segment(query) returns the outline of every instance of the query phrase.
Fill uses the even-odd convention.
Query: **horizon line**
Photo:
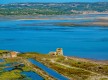
[[[16,2],[4,3],[0,3],[1,4],[10,4],[23,3],[108,3],[107,1],[99,1],[101,2],[97,1],[91,2],[90,1],[86,2],[82,2],[78,1],[80,2]]]

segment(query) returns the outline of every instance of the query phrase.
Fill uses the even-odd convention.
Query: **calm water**
[[[41,76],[34,72],[30,71],[27,72],[25,71],[26,72],[22,72],[20,73],[28,77],[32,80],[44,80]],[[25,80],[26,80],[26,79],[25,78]]]
[[[29,61],[40,68],[46,72],[51,76],[57,79],[58,80],[70,80],[68,79],[55,71],[50,68],[47,67],[41,63],[33,59],[29,59]]]
[[[11,71],[15,68],[11,67],[8,67],[10,68],[6,68],[3,70],[7,71]]]
[[[4,62],[4,60],[2,59],[0,59],[0,62]]]
[[[68,27],[56,26],[52,25],[52,23],[57,22],[70,22],[69,20],[61,20],[63,21],[57,20],[30,20],[26,21],[14,20],[8,20],[6,21],[0,21],[0,49],[13,50],[24,52],[35,52],[33,51],[44,53],[46,54],[47,53],[50,51],[55,51],[56,48],[63,48],[64,52],[64,55],[70,56],[74,56],[78,57],[96,59],[105,60],[107,59],[108,61],[108,28],[102,27],[81,27]],[[71,20],[71,22],[82,22],[79,20],[80,21]]]

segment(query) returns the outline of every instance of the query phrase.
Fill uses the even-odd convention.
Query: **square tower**
[[[63,55],[63,49],[61,48],[57,48],[56,50],[56,54],[59,55]]]

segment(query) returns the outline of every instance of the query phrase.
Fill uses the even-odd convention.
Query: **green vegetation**
[[[71,68],[67,68],[58,64],[50,64],[52,63],[49,64],[51,67],[52,68],[59,72],[60,73],[65,75],[66,76],[70,77],[72,80],[72,78],[75,79],[84,80],[90,76],[92,74],[90,72],[82,70],[83,69]],[[64,71],[65,71],[65,72],[64,73]]]
[[[107,78],[102,78],[99,80],[108,80]]]
[[[0,63],[0,80],[29,80],[31,79],[26,76],[20,73],[23,71],[31,71],[35,72],[41,76],[46,80],[49,80],[47,79],[52,80],[56,80],[54,78],[42,70],[38,67],[30,63],[27,59],[29,58],[33,58],[35,57],[32,57],[36,55],[32,55],[35,53],[32,54],[32,52],[30,55],[26,54],[23,54],[26,56],[22,56],[22,54],[17,55],[20,56],[15,58],[10,58],[4,59],[5,61]],[[8,67],[14,67],[14,69],[10,71],[5,71],[4,68],[7,68],[6,65],[6,64],[10,64],[9,65]],[[24,64],[24,66],[19,65],[21,64]],[[7,75],[11,74],[10,75],[10,76]],[[37,54],[39,54],[38,52]],[[11,77],[12,76],[14,77]]]
[[[71,79],[74,80],[90,80],[94,79],[103,80],[107,80],[108,78],[108,64],[104,63],[100,63],[89,60],[82,59],[70,57],[60,56],[54,56],[46,54],[41,54],[33,52],[30,53],[28,52],[29,53],[19,54],[17,58],[11,58],[5,59],[5,62],[0,63],[0,80],[7,80],[7,79],[11,80],[15,79],[13,80],[19,80],[17,79],[24,80],[28,80],[30,79],[25,76],[20,74],[20,72],[25,71],[33,71],[37,73],[42,76],[45,80],[56,80],[44,71],[42,70],[38,67],[29,62],[27,59],[31,58],[35,59],[40,62],[49,67],[53,69],[59,73],[67,77],[71,80]],[[14,69],[14,70],[7,72],[9,71],[4,71],[3,68],[7,63],[16,63],[14,62],[21,63],[22,63],[26,66],[20,67],[22,66],[17,66],[17,67],[22,69],[23,70],[18,69]]]
[[[6,67],[6,64],[11,64],[10,67],[14,66],[12,67],[14,67],[15,63],[17,64],[22,62],[21,61],[19,58],[7,58],[9,59],[5,59],[5,61],[0,63],[0,80],[31,80],[25,76],[20,74],[22,71],[22,70],[25,71],[30,71],[31,69],[27,66],[23,66],[23,67],[15,65],[18,67],[14,69],[15,70],[9,71],[5,71],[4,68],[8,68],[10,66]]]
[[[25,54],[21,54],[20,56],[28,58],[33,58],[40,62],[41,62],[45,65],[55,70],[61,74],[68,77],[68,78],[78,80],[92,80],[92,78],[97,78],[99,77],[94,77],[97,76],[102,76],[102,77],[99,78],[101,80],[101,79],[105,80],[103,79],[108,79],[108,78],[104,78],[103,76],[102,75],[106,76],[108,77],[108,65],[106,64],[93,63],[95,62],[93,61],[90,62],[85,60],[86,61],[83,61],[77,58],[76,59],[67,57],[67,58],[63,56],[53,56],[44,54],[32,53],[27,53]]]
[[[0,75],[0,80],[4,80],[9,79],[9,80],[16,79],[20,78],[22,76],[18,74],[20,74],[20,71],[16,70],[9,72],[5,72]]]
[[[6,50],[0,50],[0,53],[7,52],[9,51]]]
[[[107,2],[103,3],[104,2],[96,3],[76,3],[72,2],[74,3],[22,3],[8,4],[4,4],[2,5],[1,3],[0,8],[0,15],[65,15],[69,14],[67,15],[74,14],[82,14],[84,12],[89,11],[94,12],[92,11],[99,12],[103,12],[108,11],[108,4]]]
[[[57,62],[58,62],[68,65],[80,68],[88,70],[102,74],[108,75],[108,65],[103,65],[90,62],[87,62],[83,61],[85,62],[81,61],[77,61],[73,59],[68,58],[70,59],[67,60],[63,59],[62,60],[58,59]]]

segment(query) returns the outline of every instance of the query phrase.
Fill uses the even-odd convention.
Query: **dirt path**
[[[69,68],[76,69],[80,69],[84,71],[86,71],[92,73],[92,77],[91,75],[87,80],[99,80],[103,79],[108,80],[108,76],[103,75],[98,73],[87,70],[81,68],[69,66],[69,65],[57,62],[52,59],[51,62],[54,63],[55,63],[62,66]]]
[[[24,63],[25,64],[28,66],[34,71],[40,75],[44,78],[46,79],[44,80],[57,80],[42,70],[38,68],[33,67],[33,64],[31,63],[26,59],[22,59],[22,60]]]

